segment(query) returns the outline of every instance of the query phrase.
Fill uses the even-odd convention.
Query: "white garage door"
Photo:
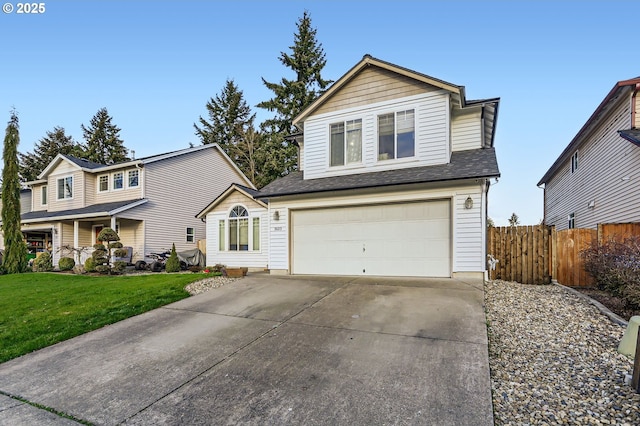
[[[294,274],[365,275],[449,277],[451,273],[451,248],[450,200],[424,202],[292,211],[293,248],[292,253],[292,270]]]

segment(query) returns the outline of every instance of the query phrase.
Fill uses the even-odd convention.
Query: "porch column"
[[[77,265],[80,263],[80,256],[78,251],[77,250],[79,247],[79,221],[75,219],[74,224],[74,236],[73,241],[74,255],[74,259]]]
[[[111,217],[110,228],[113,229],[115,232],[116,230],[116,217],[114,216]]]

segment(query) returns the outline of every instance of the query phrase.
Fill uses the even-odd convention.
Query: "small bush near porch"
[[[200,274],[164,274],[121,276],[92,276],[49,273],[26,273],[0,276],[0,363],[27,353],[179,300],[190,296],[183,288],[188,284],[203,278]]]

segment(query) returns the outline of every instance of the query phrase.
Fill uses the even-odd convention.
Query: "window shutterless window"
[[[123,172],[117,172],[113,174],[113,189],[116,190],[123,189],[124,185],[124,176]]]
[[[577,171],[578,167],[578,151],[577,151],[572,155],[571,162],[571,172],[573,173]]]
[[[226,231],[225,220],[219,220],[219,230],[218,228],[219,234],[219,245],[218,250],[221,251],[225,251],[226,247],[225,242],[225,237]]]
[[[247,210],[241,206],[235,206],[231,211],[229,215],[229,250],[234,251],[249,251],[249,222]]]
[[[260,219],[256,217],[254,218],[253,219],[253,233],[252,238],[253,236],[252,248],[255,252],[256,251],[260,250]]]
[[[415,154],[415,109],[393,113],[384,114],[378,116],[378,160],[413,157]]]
[[[68,177],[57,179],[57,199],[61,200],[64,199],[69,199],[73,198],[73,176],[68,176]]]
[[[575,227],[575,213],[571,213],[568,217],[568,228],[570,229],[574,229]]]
[[[46,185],[41,188],[41,205],[47,205],[48,203],[48,186]]]
[[[195,228],[191,227],[187,227],[186,230],[186,242],[191,243],[195,242]]]
[[[128,186],[129,188],[138,187],[139,185],[139,170],[131,170],[129,171],[128,172]]]
[[[362,156],[362,120],[358,119],[340,123],[330,124],[331,139],[330,150],[330,166],[339,166],[361,162]]]
[[[103,175],[98,177],[98,191],[101,192],[107,192],[109,189],[109,176],[107,175]]]

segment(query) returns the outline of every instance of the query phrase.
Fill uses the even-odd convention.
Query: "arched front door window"
[[[249,251],[249,231],[248,227],[249,223],[249,216],[247,210],[243,207],[238,205],[234,207],[229,214],[229,251]]]

